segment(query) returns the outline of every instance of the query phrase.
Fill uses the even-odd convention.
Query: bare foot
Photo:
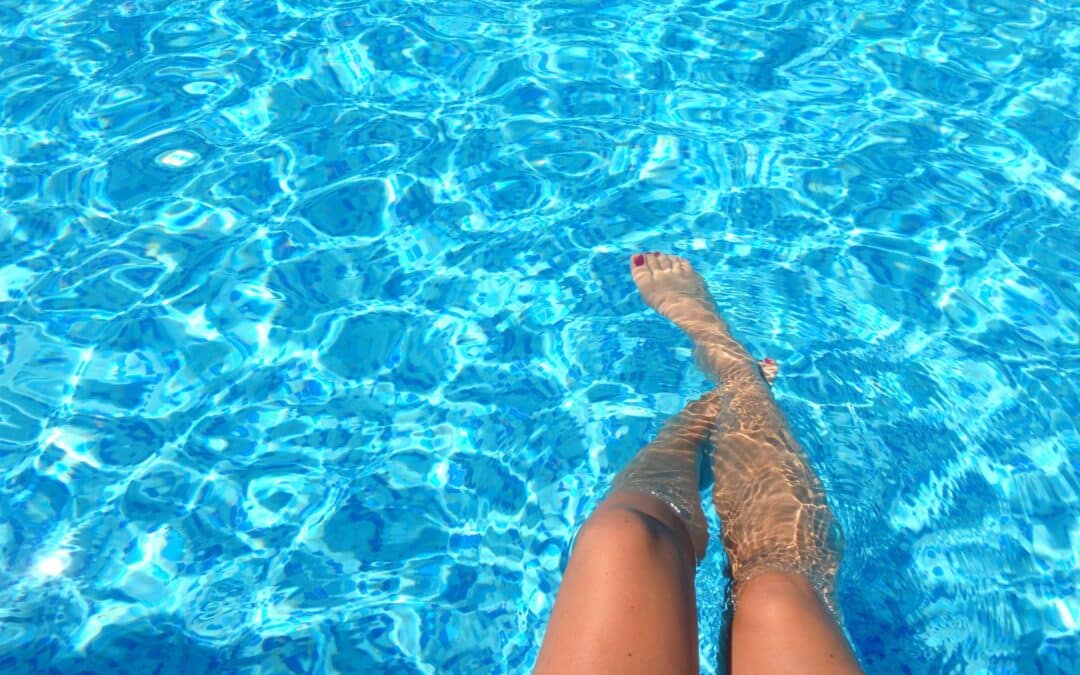
[[[655,252],[634,254],[630,261],[632,277],[646,303],[684,330],[697,345],[698,362],[706,372],[731,377],[737,370],[747,374],[753,370],[747,365],[754,362],[741,345],[730,336],[727,325],[716,311],[714,302],[701,277],[686,259],[676,256]],[[757,371],[765,382],[771,385],[777,375],[777,364],[771,358],[757,361]]]
[[[699,341],[719,329],[726,332],[726,326],[716,311],[713,300],[701,278],[685,258],[654,252],[634,254],[631,258],[631,275],[645,302],[685,331],[694,341]]]
[[[770,387],[774,382],[778,373],[778,364],[773,358],[765,358],[757,361],[758,366],[762,376]]]

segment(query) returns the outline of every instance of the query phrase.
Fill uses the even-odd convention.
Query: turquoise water
[[[1080,14],[1070,2],[423,2],[300,0],[0,2],[0,668],[5,672],[320,673],[525,672],[535,657],[572,535],[633,451],[708,383],[694,370],[687,342],[634,296],[626,259],[636,249],[676,251],[699,266],[739,337],[782,364],[776,393],[821,475],[849,545],[839,581],[846,628],[868,673],[1067,673],[1080,671],[1078,451],[1080,136]],[[698,576],[703,672],[715,672],[726,603],[722,552],[715,542]]]

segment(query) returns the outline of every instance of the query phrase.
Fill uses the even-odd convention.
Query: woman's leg
[[[696,344],[701,365],[721,381],[719,410],[713,435],[714,504],[720,517],[734,582],[735,607],[732,637],[733,674],[781,672],[857,673],[861,671],[832,613],[831,592],[838,563],[841,537],[825,501],[823,489],[786,422],[756,364],[742,345],[732,338],[702,280],[685,260],[672,256],[651,254],[635,256],[631,262],[632,275],[646,301],[686,331]]]
[[[734,614],[731,643],[732,674],[737,675],[754,675],[798,673],[829,675],[857,674],[862,672],[834,618],[814,587],[804,575],[797,573],[763,572],[742,583]]]
[[[697,613],[694,592],[695,561],[703,555],[708,538],[698,490],[699,449],[710,433],[717,410],[715,392],[691,403],[667,424],[654,441],[641,450],[615,480],[612,491],[580,529],[561,585],[534,672],[543,674],[570,675],[577,673],[698,673]]]

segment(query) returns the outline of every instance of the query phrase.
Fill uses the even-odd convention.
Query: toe
[[[657,267],[662,270],[672,270],[672,256],[661,253],[656,253],[654,257],[655,258]]]
[[[761,373],[767,384],[772,385],[777,377],[779,366],[777,362],[769,357],[758,361],[758,365]]]
[[[636,253],[630,256],[630,262],[631,274],[637,283],[641,283],[652,276],[657,269],[656,263],[652,254],[641,252],[643,253]]]

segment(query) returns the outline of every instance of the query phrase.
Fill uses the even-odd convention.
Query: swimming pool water
[[[633,250],[673,250],[699,266],[739,337],[782,364],[776,393],[826,485],[849,546],[838,583],[846,628],[868,673],[1074,673],[1080,671],[1078,452],[1080,116],[1080,14],[1070,1],[478,1],[0,0],[0,668],[5,672],[279,673],[525,672],[535,657],[571,538],[622,464],[684,402],[709,386],[694,369],[687,342],[634,296],[625,261]],[[703,672],[715,672],[726,602],[722,552],[715,542],[698,576]]]

